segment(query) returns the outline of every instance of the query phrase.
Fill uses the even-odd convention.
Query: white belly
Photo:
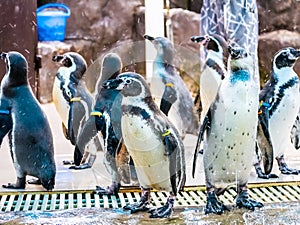
[[[226,91],[226,95],[222,94],[220,101],[224,101],[224,104],[219,104],[215,112],[208,137],[204,146],[204,164],[206,179],[210,185],[218,187],[223,187],[233,183],[241,184],[242,185],[246,184],[249,178],[252,165],[252,161],[254,152],[257,126],[258,92],[255,96],[255,91],[248,91],[242,92],[239,90]]]
[[[64,99],[62,92],[60,89],[60,81],[56,78],[55,78],[52,92],[53,102],[59,115],[62,120],[62,121],[66,128],[67,126],[68,128],[68,120],[70,107],[68,102]]]
[[[134,162],[137,174],[141,187],[146,188],[153,188],[159,190],[171,191],[169,167],[168,157],[164,155],[165,151],[165,148],[162,142],[153,131],[146,123],[146,121],[137,116],[130,116],[124,115],[122,118],[122,131],[125,144]]]
[[[294,148],[291,142],[290,135],[292,127],[294,123],[299,110],[300,104],[300,94],[297,98],[293,93],[286,93],[280,104],[270,119],[269,123],[270,129],[270,134],[272,141],[274,152],[274,156],[277,157],[281,156],[285,151],[290,148]],[[291,92],[293,91],[294,93],[298,91],[298,88],[293,90],[294,89],[288,90]]]

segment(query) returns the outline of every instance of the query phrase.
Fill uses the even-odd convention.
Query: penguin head
[[[116,79],[108,80],[104,82],[103,87],[106,89],[112,89],[119,90],[125,98],[126,97],[135,97],[144,98],[151,97],[151,95],[149,87],[144,78],[140,75],[136,73],[131,72],[127,72],[119,75]]]
[[[0,53],[0,58],[5,61],[6,67],[6,73],[3,83],[7,82],[7,84],[11,87],[19,86],[21,85],[28,84],[27,75],[28,66],[27,61],[24,56],[20,53],[15,51],[11,51],[6,53],[4,52]]]
[[[156,60],[168,64],[172,64],[173,62],[174,51],[175,51],[174,47],[171,41],[168,39],[164,37],[153,37],[148,35],[144,35],[144,38],[150,41],[154,46],[157,51],[157,56]]]
[[[238,46],[228,45],[229,58],[229,62],[228,69],[231,71],[243,70],[247,70],[253,72],[254,70],[254,64],[253,57],[251,57],[249,53],[243,48]]]
[[[220,35],[216,34],[211,34],[213,35],[196,36],[192,36],[191,39],[193,42],[200,43],[208,50],[211,50],[218,53],[225,54],[228,52],[227,47],[227,43],[224,38]]]
[[[73,74],[74,78],[79,79],[81,79],[83,76],[87,68],[87,65],[85,59],[79,54],[75,52],[69,52],[62,55],[54,55],[52,59],[53,61],[58,62],[64,67],[68,69],[70,74]]]
[[[96,93],[100,92],[99,91],[102,87],[103,82],[109,79],[114,79],[121,73],[122,67],[122,63],[121,59],[118,54],[114,53],[107,53],[103,58],[101,65],[101,70],[99,78],[97,82],[96,87],[97,88]]]
[[[289,48],[284,48],[278,51],[275,55],[273,61],[273,69],[280,69],[286,67],[292,67],[294,66],[296,61],[300,56],[300,49],[297,49],[297,50],[291,47],[287,47]]]

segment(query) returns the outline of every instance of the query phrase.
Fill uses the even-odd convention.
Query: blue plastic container
[[[41,41],[64,41],[65,36],[66,24],[67,20],[70,16],[71,12],[69,8],[66,5],[57,3],[50,3],[40,7],[36,10],[37,18],[38,36],[38,40]]]

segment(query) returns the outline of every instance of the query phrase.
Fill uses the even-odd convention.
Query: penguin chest
[[[252,161],[254,152],[256,135],[257,124],[258,92],[256,94],[249,89],[243,90],[238,90],[230,92],[226,91],[226,95],[222,94],[217,104],[215,104],[213,117],[210,130],[207,134],[204,147],[204,165],[206,177],[209,186],[218,186],[223,187],[232,183],[237,183],[240,185],[245,185],[248,180],[252,166]]]
[[[60,87],[61,84],[59,79],[57,78],[55,78],[52,92],[53,102],[57,111],[59,115],[62,120],[63,124],[67,127],[68,127],[68,121],[70,106],[67,100],[65,99],[61,90]]]
[[[122,128],[122,132],[125,144],[134,162],[138,178],[140,183],[143,188],[154,188],[160,190],[170,191],[171,189],[169,167],[168,157],[165,154],[165,147],[162,142],[160,138],[152,126],[149,125],[147,121],[142,118],[138,116],[128,115],[123,115],[121,124]]]
[[[271,137],[274,149],[275,157],[283,154],[285,149],[291,147],[290,137],[290,133],[297,116],[299,110],[300,104],[300,100],[299,87],[292,89],[288,89],[275,110],[274,110],[269,122],[270,132]]]

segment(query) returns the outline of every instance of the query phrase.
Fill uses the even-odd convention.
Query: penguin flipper
[[[177,96],[176,91],[173,86],[165,86],[165,89],[161,100],[160,109],[167,117],[168,115],[168,113],[173,103],[177,100]]]
[[[172,133],[166,134],[167,133],[163,134],[164,138],[163,137],[163,142],[165,146],[165,154],[168,156],[169,160],[170,181],[171,183],[173,193],[176,195],[177,191],[177,184],[176,180],[177,176],[177,159],[176,161],[177,156],[177,152],[179,149],[178,144],[173,134]]]
[[[269,110],[266,106],[262,105],[260,109],[258,117],[259,121],[258,120],[257,137],[258,145],[261,151],[264,170],[265,174],[270,174],[272,169],[274,156],[273,153],[273,148],[269,131],[268,127],[269,123]]]
[[[205,131],[210,128],[211,120],[211,110],[209,109],[204,119],[200,128],[198,136],[197,143],[194,154],[193,161],[192,175],[194,179],[196,165],[198,152],[200,151],[200,143],[202,142]]]
[[[85,151],[86,145],[96,136],[98,131],[97,131],[95,123],[95,118],[94,116],[90,116],[82,128],[78,136],[76,146],[75,144],[74,157],[74,162],[76,166],[80,165],[83,155]]]
[[[75,102],[71,102],[70,105],[69,115],[68,120],[68,127],[67,132],[70,142],[71,140],[72,145],[75,145],[76,143],[77,134],[80,122],[81,122],[82,118],[77,112],[79,112],[78,107],[80,107],[80,103]]]
[[[64,135],[67,140],[70,140],[68,132],[68,130],[64,124],[63,122],[62,125],[62,130]]]
[[[273,148],[268,129],[266,128],[264,123],[260,123],[259,121],[257,131],[257,143],[261,151],[263,164],[265,174],[270,174],[272,170],[274,156],[273,153]]]

